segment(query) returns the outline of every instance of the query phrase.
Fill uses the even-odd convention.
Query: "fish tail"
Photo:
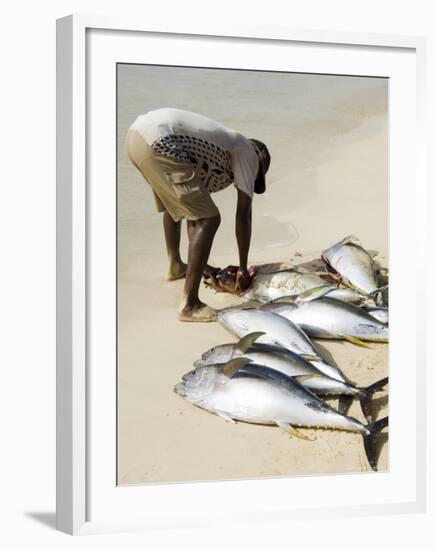
[[[382,292],[387,289],[389,285],[387,284],[386,284],[367,294],[367,297],[372,300],[373,300],[375,304],[382,302]]]
[[[368,422],[370,422],[372,415],[371,405],[372,399],[374,394],[380,391],[387,385],[389,380],[388,377],[382,379],[363,389],[359,398],[362,411]]]
[[[377,471],[377,437],[378,433],[388,426],[389,422],[388,416],[381,419],[368,426],[368,433],[363,433],[363,438],[365,450],[368,462],[371,467],[373,471]]]

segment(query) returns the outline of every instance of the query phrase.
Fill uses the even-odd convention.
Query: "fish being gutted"
[[[341,288],[336,285],[331,284],[315,273],[300,270],[298,265],[294,268],[282,269],[278,271],[266,271],[262,266],[250,268],[250,277],[251,281],[248,290],[241,295],[242,299],[267,302],[290,296],[296,296],[310,289],[322,286],[326,286],[326,293],[333,297],[353,303],[361,303],[364,299],[363,295],[349,288]],[[221,292],[236,293],[236,277],[238,268],[234,266],[227,267],[205,277],[205,285]]]

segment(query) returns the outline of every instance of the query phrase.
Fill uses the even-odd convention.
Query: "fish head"
[[[238,266],[231,265],[217,271],[213,274],[211,274],[204,279],[206,286],[212,287],[219,291],[235,294],[240,294],[240,293],[236,286],[237,282],[237,275],[239,270]],[[254,275],[254,268],[250,267],[248,271],[250,282],[252,282]]]
[[[215,289],[216,291],[232,293],[237,293],[236,288],[236,282],[237,278],[238,266],[229,266],[225,268],[220,269],[213,273],[211,273],[204,277],[204,282],[206,286]]]
[[[234,292],[235,290],[238,268],[238,266],[230,266],[224,268],[217,272],[216,277],[218,283],[225,291],[230,292]]]
[[[256,309],[245,309],[238,307],[232,307],[221,310],[217,313],[217,319],[219,323],[232,333],[240,337],[243,337],[252,331],[250,329],[251,326],[249,321],[251,314]]]
[[[197,367],[182,376],[182,381],[174,386],[174,392],[191,402],[196,403],[200,403],[206,399],[207,399],[221,379],[228,380],[216,366],[205,366],[201,367]]]
[[[184,382],[180,382],[174,386],[174,392],[180,396],[184,398],[188,397],[187,396],[187,393],[186,389],[185,384]]]
[[[200,359],[196,360],[194,363],[194,367],[200,367],[214,364],[225,363],[229,361],[233,357],[235,353],[235,345],[231,343],[213,347],[202,354]]]

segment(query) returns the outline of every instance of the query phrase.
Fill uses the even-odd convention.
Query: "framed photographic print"
[[[425,367],[421,290],[408,272],[409,301],[403,300],[406,275],[403,265],[405,248],[418,250],[417,268],[425,269],[418,236],[425,195],[421,141],[424,42],[421,38],[263,29],[170,29],[96,17],[71,16],[58,21],[58,199],[57,512],[59,529],[74,534],[114,529],[213,526],[226,519],[233,522],[348,514],[359,515],[423,510],[425,501],[423,410]]]

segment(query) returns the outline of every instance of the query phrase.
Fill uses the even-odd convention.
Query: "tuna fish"
[[[338,286],[330,284],[315,273],[300,271],[297,265],[295,269],[291,268],[278,271],[265,271],[256,267],[251,269],[251,283],[249,289],[240,296],[246,300],[254,300],[262,302],[268,302],[288,296],[296,296],[310,289],[322,286],[326,286],[326,290],[328,295],[333,297],[354,303],[361,303],[365,297],[350,288],[339,288]],[[220,270],[205,279],[205,284],[217,290],[231,293],[235,293],[237,268],[234,266],[230,266]]]
[[[345,378],[339,369],[326,361],[302,329],[292,322],[277,314],[272,312],[255,309],[228,308],[217,312],[217,319],[226,329],[239,338],[254,332],[263,332],[264,334],[259,337],[257,342],[284,348],[294,352],[308,360],[322,372],[330,377],[344,382]]]
[[[183,376],[182,381],[174,387],[176,393],[195,405],[218,415],[230,422],[240,421],[257,424],[275,425],[292,435],[307,438],[296,429],[300,427],[325,428],[349,431],[360,434],[363,438],[367,459],[372,469],[377,471],[376,444],[377,434],[389,424],[387,417],[367,426],[352,417],[341,414],[296,381],[281,373],[270,368],[257,365],[248,365],[247,358],[237,358],[225,364],[200,367],[193,370]],[[244,365],[246,372],[239,372]]]
[[[357,241],[355,237],[350,236],[345,238],[322,253],[322,258],[326,265],[328,270],[336,280],[366,296],[374,297],[379,294],[382,290],[379,285],[377,267],[373,259],[370,255]]]
[[[298,300],[294,303],[275,303],[263,305],[261,309],[275,313],[295,323],[311,337],[334,339],[346,339],[358,344],[363,341],[378,342],[387,342],[389,334],[388,327],[363,309],[351,304],[325,296],[314,299]]]
[[[226,363],[235,358],[244,357],[256,364],[271,368],[297,380],[306,388],[322,396],[341,396],[339,403],[339,411],[345,414],[354,398],[359,398],[363,413],[367,418],[371,418],[371,401],[374,394],[382,389],[388,382],[388,377],[365,388],[356,387],[350,383],[336,380],[325,375],[305,359],[294,352],[266,344],[257,344],[256,341],[263,333],[258,332],[249,334],[236,343],[223,344],[210,349],[202,354],[201,358],[194,362],[194,367],[199,367]],[[246,369],[243,365],[241,373]]]

